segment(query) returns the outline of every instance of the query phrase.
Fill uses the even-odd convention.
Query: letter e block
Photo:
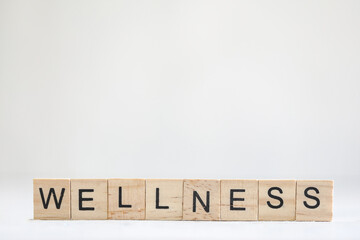
[[[55,220],[70,220],[70,179],[33,179],[33,189],[34,211],[34,219]]]
[[[81,220],[102,220],[107,219],[107,179],[71,179],[71,211],[72,219]]]
[[[239,220],[254,221],[258,219],[258,180],[221,180],[221,220]]]
[[[295,204],[296,180],[259,180],[259,220],[272,221],[295,221]]]
[[[183,220],[220,220],[220,180],[184,180],[184,186],[183,209]]]
[[[332,211],[333,197],[333,181],[327,180],[298,180],[297,183],[297,193],[296,216],[296,221],[331,221],[333,213]]]
[[[108,179],[108,207],[109,205],[108,214],[108,219],[131,220],[145,220],[145,179]]]
[[[146,219],[157,220],[181,220],[183,213],[183,180],[173,179],[163,179],[165,180],[157,179],[147,179],[146,182]]]

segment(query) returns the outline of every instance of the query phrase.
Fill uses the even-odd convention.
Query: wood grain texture
[[[327,180],[297,180],[297,193],[296,216],[296,221],[331,221],[333,214],[333,181]],[[305,194],[318,198],[318,200],[307,197]]]
[[[71,215],[70,214],[70,179],[33,179],[33,193],[34,215],[34,219],[53,220],[69,220]],[[43,197],[41,197],[41,192]],[[50,196],[50,198],[47,197]]]
[[[145,219],[145,179],[109,179],[108,182],[108,219],[141,220]],[[120,198],[119,194],[120,188],[121,186],[121,207],[119,204]]]
[[[220,220],[220,180],[190,180],[184,180],[184,186],[183,209],[183,220]],[[193,197],[196,196],[195,191],[199,196],[207,208],[208,206],[208,211],[201,205],[199,199]],[[207,202],[207,194],[209,197],[209,202]]]
[[[295,204],[296,180],[259,180],[259,220],[272,221],[295,221]],[[278,208],[272,208],[268,205],[270,204],[273,206],[280,206],[280,200],[269,196],[269,188],[277,188],[281,189],[282,193],[276,189],[271,191],[272,195],[279,197],[283,200],[283,205]]]
[[[258,180],[221,180],[221,220],[241,220],[254,221],[258,219]],[[231,208],[231,198],[233,199],[233,203]],[[231,190],[234,192],[231,195]]]
[[[182,220],[183,208],[183,180],[173,179],[147,179],[146,182],[146,219],[153,220]],[[156,206],[157,192],[158,190],[158,209]]]
[[[87,220],[96,219],[100,220],[107,219],[107,179],[71,179],[71,215],[72,219],[81,220]],[[83,201],[78,198],[82,195]],[[84,192],[80,193],[82,190],[86,190]],[[94,208],[92,210],[88,208]],[[86,192],[91,191],[93,192]]]

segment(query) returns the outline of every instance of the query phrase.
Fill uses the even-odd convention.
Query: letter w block
[[[70,179],[33,179],[33,188],[34,210],[34,219],[53,220],[66,220],[70,219]]]

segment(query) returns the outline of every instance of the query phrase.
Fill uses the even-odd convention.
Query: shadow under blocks
[[[333,214],[333,181],[329,180],[224,180],[202,179],[33,179],[33,188],[34,219],[51,220],[104,220],[108,219],[115,220],[165,220],[222,221],[331,221]]]

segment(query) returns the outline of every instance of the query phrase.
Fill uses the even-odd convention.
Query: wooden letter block
[[[332,221],[332,213],[333,191],[333,181],[325,180],[298,180],[297,183],[297,193],[296,216],[296,221]]]
[[[109,205],[108,214],[108,219],[139,220],[145,220],[145,179],[108,179],[108,207]]]
[[[83,220],[97,219],[102,220],[107,219],[107,179],[71,179],[71,211],[72,219]]]
[[[34,219],[59,220],[70,220],[70,179],[33,179],[33,189],[34,211]]]
[[[183,209],[183,220],[220,220],[220,180],[184,180],[184,186]]]
[[[282,221],[295,221],[295,204],[296,180],[259,180],[259,220]]]
[[[258,180],[221,180],[221,220],[253,220],[253,221],[258,219]]]
[[[170,180],[150,179],[146,181],[146,219],[157,220],[181,220],[183,213],[183,180]]]

